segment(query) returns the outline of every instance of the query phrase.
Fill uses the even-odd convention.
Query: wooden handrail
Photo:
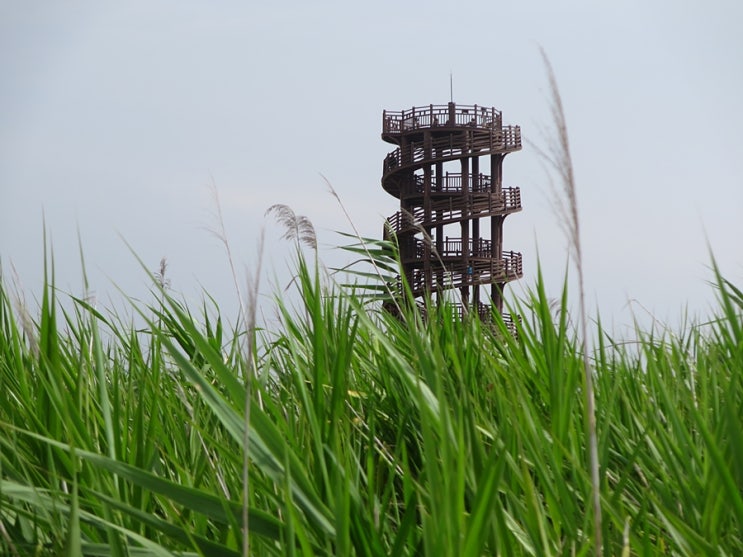
[[[425,128],[442,127],[471,127],[485,129],[498,129],[502,127],[502,113],[494,108],[475,105],[458,105],[452,103],[445,105],[432,105],[421,107],[414,107],[408,110],[396,111],[383,110],[382,125],[383,134],[396,134]]]
[[[448,237],[439,244],[441,245],[432,246],[433,257],[444,259],[454,257],[461,257],[464,253],[464,246],[462,238],[450,238]],[[475,239],[471,238],[468,243],[468,256],[472,258],[477,257],[492,258],[492,244],[491,240],[482,238]],[[419,238],[415,238],[415,252],[418,259],[424,258],[425,247],[428,242]]]
[[[437,201],[431,204],[432,221],[425,221],[425,211],[423,207],[416,207],[410,212],[399,211],[387,218],[393,233],[402,234],[438,225],[453,223],[464,219],[476,213],[479,217],[503,215],[521,210],[520,190],[517,186],[511,188],[503,188],[500,195],[494,194],[472,194],[466,198],[456,197]]]
[[[432,260],[431,280],[433,284],[428,284],[426,271],[420,268],[413,268],[409,280],[413,295],[418,296],[425,292],[438,291],[465,286],[473,286],[503,282],[519,279],[523,276],[522,263],[522,253],[510,251],[504,253],[501,259],[476,260],[466,263],[460,260],[456,261],[444,261]],[[438,277],[443,273],[444,277]]]
[[[455,141],[450,137],[435,138],[431,143],[430,156],[426,156],[427,150],[422,141],[408,143],[405,147],[400,147],[387,154],[384,160],[382,182],[385,183],[391,175],[404,170],[408,171],[417,169],[434,162],[443,162],[459,159],[474,154],[479,156],[491,153],[508,153],[521,149],[521,134],[519,126],[505,126],[496,131],[491,130],[490,133],[481,133],[465,138],[459,138]]]
[[[464,184],[462,173],[454,173],[446,172],[445,174],[433,180],[431,193],[462,193]],[[469,191],[474,192],[491,192],[491,180],[490,176],[481,173],[475,176],[469,176],[467,183]],[[425,184],[423,177],[417,174],[413,174],[416,193],[423,193]]]

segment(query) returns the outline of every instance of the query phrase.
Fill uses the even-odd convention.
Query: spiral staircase
[[[400,210],[388,218],[385,227],[385,237],[395,236],[399,246],[403,269],[414,297],[430,296],[435,300],[448,299],[461,317],[472,312],[485,320],[490,314],[490,307],[481,300],[481,288],[490,285],[490,302],[502,314],[504,287],[508,282],[522,277],[522,253],[502,250],[503,223],[506,216],[521,210],[520,189],[515,187],[502,188],[502,166],[505,155],[521,149],[521,135],[519,126],[503,126],[501,112],[493,108],[459,105],[452,102],[445,105],[432,105],[401,111],[383,111],[382,139],[398,147],[386,156],[383,163],[382,186],[386,191],[400,200]],[[447,298],[446,293],[458,289],[461,296]]]

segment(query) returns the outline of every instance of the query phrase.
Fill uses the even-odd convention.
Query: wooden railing
[[[495,130],[490,130],[490,133],[455,139],[451,136],[432,139],[430,149],[426,149],[422,141],[412,142],[389,153],[383,161],[383,183],[390,174],[398,172],[403,169],[413,169],[435,162],[459,159],[474,154],[481,155],[489,153],[517,151],[521,149],[521,132],[519,126],[508,126]]]
[[[447,307],[450,309],[452,320],[458,318],[461,322],[468,316],[475,315],[485,324],[493,325],[493,311],[490,305],[479,303],[475,306],[467,306],[461,303],[447,303]],[[515,323],[521,321],[520,316],[515,317],[509,313],[501,313],[502,319],[509,333],[514,337],[518,337],[518,331]],[[418,308],[424,320],[428,318],[428,312],[426,306],[419,303]]]
[[[414,296],[419,296],[426,292],[438,291],[465,286],[473,286],[505,282],[518,279],[523,276],[522,257],[520,252],[506,251],[500,259],[480,260],[474,260],[467,263],[461,261],[444,262],[432,260],[433,269],[428,273],[422,269],[418,268],[413,269],[409,277],[410,286]],[[430,284],[427,279],[427,275],[431,277]]]
[[[509,188],[503,188],[501,192],[503,199],[504,210],[509,212],[521,210],[522,206],[521,203],[520,188],[516,187],[511,187]]]
[[[521,210],[520,188],[502,188],[500,195],[492,194],[472,194],[464,198],[451,198],[431,203],[431,221],[426,221],[424,207],[416,207],[411,212],[399,211],[387,219],[392,230],[397,234],[414,232],[420,229],[459,221],[475,214],[479,217],[502,215]]]
[[[461,193],[464,189],[465,183],[469,192],[491,192],[491,177],[481,173],[474,176],[469,176],[469,180],[463,180],[463,175],[460,173],[453,173],[447,172],[438,177],[434,176],[432,179],[431,190],[432,193]],[[415,192],[420,193],[424,193],[425,185],[424,177],[414,173]]]
[[[440,244],[436,245],[435,241],[431,247],[431,251],[434,257],[442,258],[461,257],[464,255],[464,241],[460,238],[452,238],[446,237]],[[492,258],[492,242],[488,239],[481,238],[477,239],[470,239],[468,243],[468,255],[471,257]],[[419,238],[415,238],[415,253],[417,258],[422,259],[425,255],[425,249],[427,242]]]
[[[435,176],[432,179],[431,194],[458,194],[464,191],[464,186],[462,174],[445,172],[438,180]],[[471,176],[467,183],[470,193],[492,193],[490,176],[481,173],[475,176]],[[501,188],[503,199],[503,205],[509,210],[517,210],[521,209],[521,204],[520,189],[516,187],[509,188]],[[419,194],[424,193],[425,187],[424,177],[414,173],[413,177],[415,193]]]
[[[447,105],[431,105],[424,107],[414,107],[408,110],[398,111],[383,111],[382,122],[383,134],[397,134],[425,128],[446,127],[461,127],[466,126],[487,129],[500,128],[502,124],[502,113],[494,108],[475,105],[458,105],[451,103]]]
[[[453,316],[456,316],[462,319],[468,314],[476,313],[480,320],[486,322],[490,322],[492,319],[492,310],[490,305],[482,303],[478,303],[477,305],[468,306],[461,303],[451,303],[450,306],[453,312]],[[508,325],[514,323],[510,314],[502,314],[503,320]]]

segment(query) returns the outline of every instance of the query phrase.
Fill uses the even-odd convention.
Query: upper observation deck
[[[458,105],[450,103],[446,105],[431,105],[400,111],[383,111],[382,130],[382,139],[399,147],[387,155],[383,162],[382,185],[387,192],[399,198],[404,191],[412,190],[415,171],[434,164],[472,157],[499,154],[504,155],[521,149],[521,132],[519,126],[503,126],[501,112],[495,109],[476,105]]]
[[[427,128],[436,131],[449,131],[459,128],[479,129],[484,131],[502,128],[502,112],[494,108],[475,105],[458,105],[453,102],[446,105],[430,105],[399,111],[383,111],[382,139],[390,143],[398,144],[401,136],[420,133]]]

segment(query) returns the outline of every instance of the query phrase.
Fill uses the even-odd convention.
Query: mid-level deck
[[[415,171],[432,164],[458,160],[467,157],[511,153],[521,149],[521,134],[519,126],[507,126],[498,128],[484,128],[468,131],[456,130],[431,138],[429,143],[423,138],[412,138],[386,156],[383,163],[382,185],[386,192],[399,198],[404,184],[408,181]]]

